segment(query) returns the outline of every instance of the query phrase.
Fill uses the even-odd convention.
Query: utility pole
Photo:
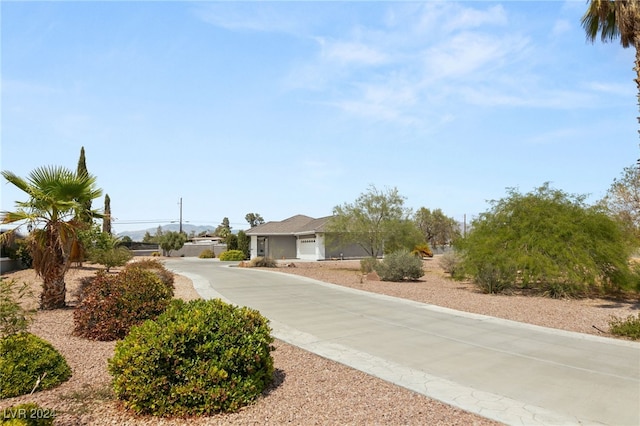
[[[463,237],[467,238],[466,237],[467,229],[466,212],[464,215],[464,219],[462,220],[464,220],[463,233]]]
[[[180,208],[179,225],[179,233],[181,233],[183,232],[182,225],[182,198],[181,196],[179,203]]]

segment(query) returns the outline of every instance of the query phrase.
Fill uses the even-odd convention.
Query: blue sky
[[[615,178],[638,158],[638,110],[633,67],[634,51],[613,43],[587,43],[580,21],[587,1],[436,2],[24,2],[1,1],[1,168],[26,177],[36,166],[59,165],[75,169],[82,145],[85,149],[88,168],[111,201],[115,232],[148,228],[179,220],[181,198],[184,223],[218,225],[227,216],[234,229],[246,229],[245,213],[257,212],[267,220],[281,220],[299,213],[315,217],[330,215],[334,206],[353,201],[372,184],[380,189],[397,187],[409,208],[438,208],[461,222],[489,209],[488,200],[502,198],[512,186],[525,193],[546,182],[571,194],[590,194],[590,203],[602,197]],[[1,211],[11,210],[25,195],[3,181],[1,188]]]

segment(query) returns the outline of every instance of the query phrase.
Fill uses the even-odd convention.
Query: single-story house
[[[362,258],[367,256],[366,252],[357,244],[344,245],[334,244],[328,248],[325,239],[325,227],[331,216],[316,219],[303,215],[297,215],[281,221],[272,221],[261,224],[246,231],[246,235],[251,238],[250,253],[250,258],[261,257],[268,257],[276,259],[293,259],[316,260]]]

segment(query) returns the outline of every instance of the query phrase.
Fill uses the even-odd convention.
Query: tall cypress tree
[[[108,194],[106,194],[105,197],[103,224],[102,231],[105,233],[111,234],[111,215],[110,198]]]
[[[92,225],[93,219],[91,212],[92,202],[90,199],[84,201],[83,204],[84,208],[79,214],[78,219],[82,222],[86,223],[89,227]],[[77,175],[81,177],[85,177],[89,176],[86,164],[85,151],[84,147],[81,147],[80,157],[78,161],[77,170]]]

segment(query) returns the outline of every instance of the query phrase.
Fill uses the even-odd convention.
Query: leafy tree
[[[613,215],[621,220],[627,227],[630,233],[632,233],[640,240],[640,169],[636,165],[625,168],[620,179],[615,179],[604,198],[601,200],[601,204],[607,208]]]
[[[142,241],[144,243],[155,243],[157,242],[151,234],[147,231],[144,235]]]
[[[636,52],[635,64],[634,68],[637,74],[635,81],[638,89],[638,102],[640,106],[640,3],[636,0],[590,0],[588,8],[582,19],[582,24],[588,40],[594,42],[599,34],[602,42],[612,41],[619,38],[623,48],[634,47]],[[640,123],[640,116],[638,120]]]
[[[249,224],[251,228],[252,228],[259,225],[265,223],[265,222],[261,215],[257,213],[248,213],[245,215],[245,219]]]
[[[111,234],[111,213],[110,198],[108,194],[106,194],[105,197],[104,201],[103,224],[102,231],[106,233]]]
[[[245,258],[249,258],[250,256],[250,238],[244,231],[240,230],[237,234],[237,249],[243,252],[245,256]]]
[[[56,309],[65,307],[66,287],[64,279],[70,264],[71,247],[78,241],[77,232],[85,226],[77,220],[78,213],[86,210],[86,201],[101,197],[101,190],[95,187],[95,177],[88,175],[81,176],[65,168],[50,166],[38,168],[32,171],[27,179],[22,178],[9,171],[1,171],[4,178],[28,195],[29,199],[23,202],[16,202],[17,210],[13,212],[2,212],[2,224],[19,224],[10,232],[2,236],[15,232],[23,224],[33,225],[33,230],[28,237],[34,268],[43,281],[43,287],[40,299],[40,309]],[[92,211],[92,215],[98,215]]]
[[[414,221],[407,217],[395,223],[389,223],[389,234],[387,238],[384,242],[384,251],[385,255],[399,251],[411,251],[417,246],[425,243],[425,239],[416,225]]]
[[[410,234],[407,224],[410,211],[404,207],[405,197],[401,196],[396,188],[381,191],[371,184],[368,191],[362,194],[353,202],[334,207],[332,217],[326,224],[326,236],[328,244],[357,244],[363,248],[370,257],[378,257],[384,252],[386,243],[391,243],[394,247],[399,245],[397,234],[400,230],[403,236]]]
[[[506,198],[492,202],[491,210],[480,215],[473,223],[472,231],[457,243],[462,259],[462,267],[486,292],[499,292],[512,287],[533,288],[555,297],[576,294],[583,294],[592,289],[614,290],[635,285],[628,263],[631,247],[621,225],[601,210],[584,204],[585,196],[571,196],[561,191],[550,188],[548,183],[530,193],[522,195],[514,189],[509,189]]]
[[[238,250],[238,237],[234,234],[230,233],[226,236],[225,241],[227,247],[227,250]]]
[[[163,230],[161,226],[158,226],[154,235],[151,235],[149,231],[146,231],[144,236],[143,237],[142,241],[143,243],[152,244],[160,244],[160,242],[164,234]]]
[[[187,239],[184,233],[170,231],[163,234],[160,240],[160,247],[166,252],[169,257],[171,256],[171,251],[181,249],[184,245]]]
[[[415,213],[414,218],[416,225],[432,248],[443,247],[449,244],[455,239],[461,236],[459,226],[455,219],[446,216],[441,209],[436,209],[432,211],[427,208],[422,207]]]
[[[84,246],[87,247],[88,259],[92,262],[105,266],[107,273],[112,267],[123,266],[134,256],[129,249],[121,245],[122,241],[117,237],[105,232],[101,232],[97,224],[89,231],[85,231],[81,233]]]
[[[133,241],[130,236],[126,235],[122,237],[121,240],[122,243],[129,244],[133,242]]]
[[[231,234],[231,228],[229,220],[227,217],[224,217],[221,224],[218,226],[214,232],[215,235],[220,237],[225,238],[230,234]]]

